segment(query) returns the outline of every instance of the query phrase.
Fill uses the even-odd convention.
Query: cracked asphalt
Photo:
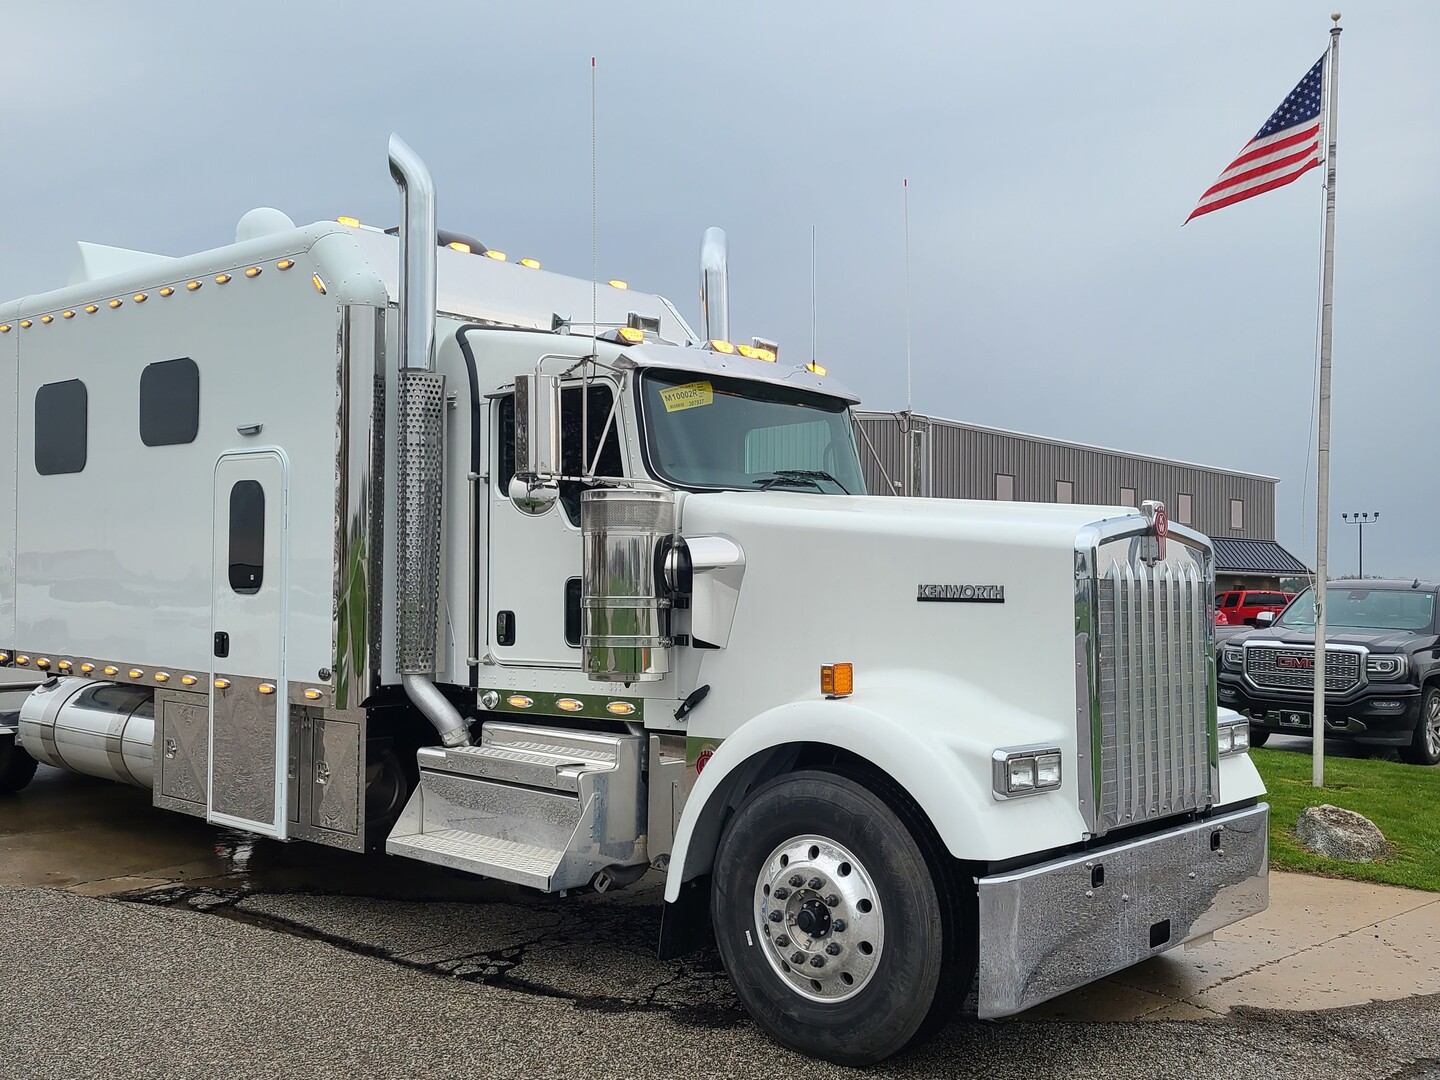
[[[47,771],[21,800],[0,801],[0,1072],[2,1078],[141,1077],[500,1077],[597,1076],[832,1077],[857,1073],[782,1050],[761,1034],[739,1006],[712,949],[673,962],[655,959],[659,887],[649,879],[622,893],[551,898],[404,861],[252,840],[149,808],[146,793]],[[1220,1077],[1359,1078],[1440,1077],[1440,997],[1424,996],[1310,1013],[1237,1007],[1223,1017],[1095,1023],[1033,1013],[996,1024],[961,1016],[926,1046],[869,1071],[878,1076],[917,1077]]]

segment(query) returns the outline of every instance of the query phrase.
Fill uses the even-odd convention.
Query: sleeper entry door
[[[289,725],[283,643],[287,579],[287,479],[285,462],[276,451],[223,455],[216,464],[213,505],[212,616],[208,820],[283,839],[287,836],[289,786],[287,780]]]

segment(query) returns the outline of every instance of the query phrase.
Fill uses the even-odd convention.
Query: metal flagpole
[[[1334,12],[1326,75],[1327,113],[1325,132],[1327,146],[1324,242],[1322,278],[1318,436],[1317,471],[1317,529],[1315,609],[1314,693],[1312,707],[1312,782],[1314,787],[1323,787],[1324,773],[1326,624],[1329,468],[1334,242],[1334,226],[1336,195],[1336,127],[1337,123],[1339,26],[1340,12]]]

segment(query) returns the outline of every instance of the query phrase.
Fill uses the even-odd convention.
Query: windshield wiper
[[[782,483],[807,482],[823,493],[823,489],[818,481],[826,480],[834,484],[845,494],[851,494],[845,486],[831,474],[822,470],[775,470],[772,476],[754,481],[754,483],[760,485],[762,491]]]

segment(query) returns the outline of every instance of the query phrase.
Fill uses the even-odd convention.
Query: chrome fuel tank
[[[153,692],[146,688],[101,682],[83,678],[60,678],[41,685],[27,697],[20,711],[19,742],[40,763],[144,788],[152,788],[154,776],[153,757],[154,713]]]

